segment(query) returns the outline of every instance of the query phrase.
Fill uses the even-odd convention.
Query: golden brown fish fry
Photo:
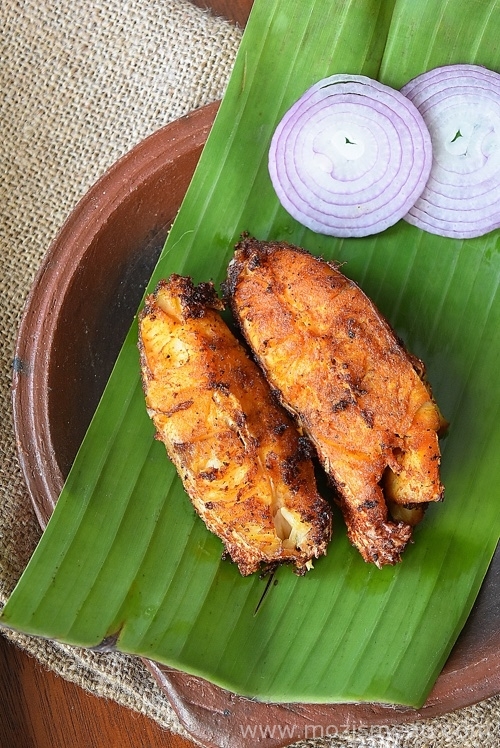
[[[386,321],[358,286],[341,274],[336,266],[314,257],[304,250],[279,242],[262,242],[245,237],[238,246],[229,270],[226,288],[235,317],[269,380],[282,401],[314,444],[321,462],[336,488],[351,542],[358,548],[364,559],[379,566],[396,563],[411,537],[413,525],[420,520],[427,503],[440,500],[444,494],[439,474],[440,453],[437,434],[444,423],[423,376],[423,363],[408,354]]]
[[[195,508],[210,530],[220,537],[227,551],[244,576],[256,571],[261,564],[294,563],[299,574],[312,567],[312,559],[325,554],[331,533],[331,509],[317,492],[312,463],[306,440],[300,437],[292,420],[275,401],[263,375],[228,328],[218,312],[223,306],[210,283],[194,286],[189,278],[173,275],[169,280],[160,282],[154,294],[149,295],[140,317],[139,342],[142,376],[148,411]]]

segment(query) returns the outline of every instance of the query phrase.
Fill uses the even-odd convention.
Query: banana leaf
[[[265,583],[256,575],[242,579],[233,563],[221,559],[222,546],[195,514],[146,414],[140,382],[134,322],[52,517],[29,564],[0,617],[1,625],[87,647],[110,646],[173,666],[253,698],[282,702],[373,701],[422,706],[468,615],[497,544],[500,529],[499,494],[500,391],[495,384],[500,365],[499,232],[466,242],[429,235],[402,221],[377,237],[343,240],[316,235],[294,222],[278,204],[267,174],[266,160],[270,137],[280,117],[299,95],[319,78],[339,72],[362,73],[399,88],[413,76],[439,64],[474,61],[500,71],[500,3],[483,0],[463,4],[462,0],[256,0],[242,41],[228,89],[191,184],[149,285],[173,272],[191,275],[196,280],[223,281],[234,244],[243,230],[262,238],[288,240],[343,264],[343,270],[369,294],[413,352],[425,361],[435,397],[452,426],[442,444],[445,503],[430,508],[401,564],[380,570],[364,563],[347,541],[341,517],[337,516],[329,553],[302,579],[286,568],[278,569],[277,581],[255,615]]]

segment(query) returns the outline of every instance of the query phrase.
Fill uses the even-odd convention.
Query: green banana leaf
[[[442,444],[445,503],[430,507],[400,565],[380,570],[365,563],[347,541],[341,517],[337,516],[330,551],[305,578],[297,578],[289,568],[279,568],[274,585],[255,615],[265,584],[257,575],[242,579],[233,563],[221,559],[222,546],[195,514],[146,414],[140,382],[135,323],[130,331],[102,399],[41,542],[0,617],[1,625],[87,647],[107,644],[201,676],[241,694],[278,702],[378,701],[418,707],[422,705],[468,615],[497,544],[500,529],[499,496],[500,389],[495,384],[500,365],[499,232],[466,242],[433,236],[401,222],[377,237],[343,240],[318,236],[295,223],[278,204],[267,175],[266,158],[271,135],[281,115],[308,86],[326,75],[340,72],[363,73],[398,88],[413,76],[439,64],[474,61],[500,71],[500,2],[449,0],[256,0],[242,41],[229,86],[198,167],[150,284],[173,272],[191,275],[196,280],[223,281],[234,243],[243,230],[262,238],[285,239],[343,263],[343,270],[369,294],[413,352],[425,360],[434,393],[451,427]]]

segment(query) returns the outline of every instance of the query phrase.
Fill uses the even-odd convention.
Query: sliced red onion
[[[356,75],[334,75],[316,83],[293,105],[280,122],[273,136],[269,153],[269,171],[274,188],[281,203],[291,216],[307,227],[319,233],[343,237],[359,237],[380,232],[392,225],[405,215],[424,189],[432,164],[432,148],[429,134],[421,115],[411,102],[399,92],[367,77]]]
[[[436,68],[413,79],[400,90],[420,111],[430,132],[433,148],[433,163],[429,180],[421,196],[405,217],[408,222],[429,232],[447,237],[468,238],[482,235],[500,226],[500,74],[477,65],[461,64]]]

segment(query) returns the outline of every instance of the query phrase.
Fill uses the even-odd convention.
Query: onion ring
[[[479,65],[459,64],[435,68],[411,80],[400,90],[420,111],[430,132],[433,148],[433,162],[428,183],[422,194],[405,218],[410,223],[431,233],[454,238],[470,238],[483,235],[500,226],[500,75]]]
[[[399,92],[365,76],[339,74],[321,80],[308,89],[283,117],[273,135],[269,152],[269,172],[273,186],[282,205],[292,217],[315,232],[341,237],[360,237],[383,231],[406,215],[425,187],[432,163],[432,145],[426,125],[415,106]]]

